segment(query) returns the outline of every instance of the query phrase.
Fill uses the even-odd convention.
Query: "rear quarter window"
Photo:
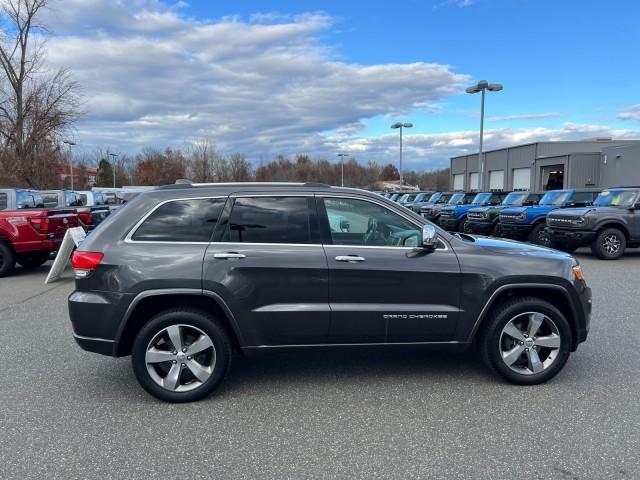
[[[175,200],[163,204],[154,210],[135,231],[131,238],[134,241],[191,242],[209,242],[215,226],[226,200],[225,198],[208,198],[204,199]]]

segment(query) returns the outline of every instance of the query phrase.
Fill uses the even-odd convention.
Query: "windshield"
[[[502,205],[507,206],[519,206],[523,204],[527,199],[530,193],[524,192],[513,192],[508,194],[506,198],[503,200]]]
[[[462,193],[457,193],[452,195],[448,203],[449,204],[455,205],[461,203],[464,199],[466,194]]]
[[[401,196],[399,201],[402,202],[404,202],[408,200],[409,196],[410,195],[405,194]]]
[[[607,206],[628,208],[634,205],[637,192],[620,190],[617,191],[613,190],[608,191],[604,191],[600,193],[594,202],[594,206]]]
[[[417,197],[414,198],[414,202],[422,202],[426,196],[428,194],[424,193],[421,193],[415,196]]]
[[[452,198],[453,194],[441,194],[437,199],[435,202],[435,203],[440,204],[445,204],[449,203],[450,199]]]
[[[540,201],[540,205],[546,205],[561,206],[565,204],[567,200],[571,193],[572,192],[566,191],[550,191],[545,194]]]
[[[491,193],[479,193],[473,198],[472,203],[474,205],[483,205],[488,203],[491,201],[492,195]]]

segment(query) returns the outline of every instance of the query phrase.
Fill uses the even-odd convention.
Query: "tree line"
[[[88,167],[98,167],[97,186],[111,186],[115,185],[158,185],[174,183],[178,179],[185,178],[197,182],[263,181],[319,182],[340,186],[344,176],[344,186],[376,188],[379,181],[399,180],[398,170],[392,164],[382,165],[372,161],[363,164],[351,158],[342,165],[320,158],[298,155],[292,160],[282,156],[253,166],[241,152],[222,156],[208,141],[201,141],[181,149],[143,149],[139,154],[114,156],[108,149],[98,149],[79,158],[72,155],[72,142],[68,138],[76,121],[83,115],[80,87],[65,69],[51,71],[46,67],[44,38],[48,30],[38,19],[48,6],[49,0],[0,0],[0,73],[0,143],[0,185],[39,189],[70,187],[70,180],[62,184],[61,167],[69,165],[70,158],[74,160],[74,189],[87,189],[91,183]],[[405,172],[405,183],[423,188],[446,189],[449,181],[448,169],[429,172]]]

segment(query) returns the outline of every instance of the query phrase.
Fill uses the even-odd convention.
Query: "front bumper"
[[[584,286],[581,291],[579,291],[580,302],[584,317],[583,322],[576,322],[576,337],[573,351],[577,348],[578,344],[586,341],[590,328],[592,308],[592,290],[588,287]]]
[[[446,230],[451,230],[449,231],[457,230],[460,223],[460,219],[459,218],[451,217],[445,217],[441,216],[438,220],[438,224],[443,228]]]
[[[590,243],[596,237],[596,232],[581,230],[564,229],[553,227],[546,227],[546,233],[552,242],[564,243],[578,245],[582,245]]]
[[[491,234],[494,228],[495,224],[492,222],[475,221],[467,218],[465,225],[465,232],[480,235],[487,235]]]
[[[527,224],[503,223],[501,221],[501,235],[507,238],[518,239],[527,238],[533,229],[533,225]]]

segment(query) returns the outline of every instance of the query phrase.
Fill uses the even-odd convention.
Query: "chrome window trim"
[[[382,202],[377,201],[377,199],[355,195],[335,193],[316,193],[316,196],[320,198],[340,198],[361,200],[370,202],[380,206],[391,212],[400,216],[416,226],[421,233],[423,225],[418,223],[412,218],[406,215],[402,212],[396,211],[390,208]],[[369,248],[378,248],[412,250],[420,247],[390,246],[370,246],[348,245],[335,245],[331,244],[323,246],[330,247],[340,247]],[[438,239],[445,248],[436,248],[435,251],[449,251],[449,244],[438,234]]]
[[[178,201],[195,200],[218,199],[227,199],[229,195],[216,195],[214,196],[202,196],[196,197],[174,198],[162,201],[155,206],[140,219],[130,230],[124,240],[125,243],[148,244],[179,244],[183,245],[186,244],[199,245],[203,244],[206,245],[210,242],[191,242],[169,241],[147,241],[133,240],[132,237],[138,229],[147,219],[150,216],[160,207],[168,203]]]

